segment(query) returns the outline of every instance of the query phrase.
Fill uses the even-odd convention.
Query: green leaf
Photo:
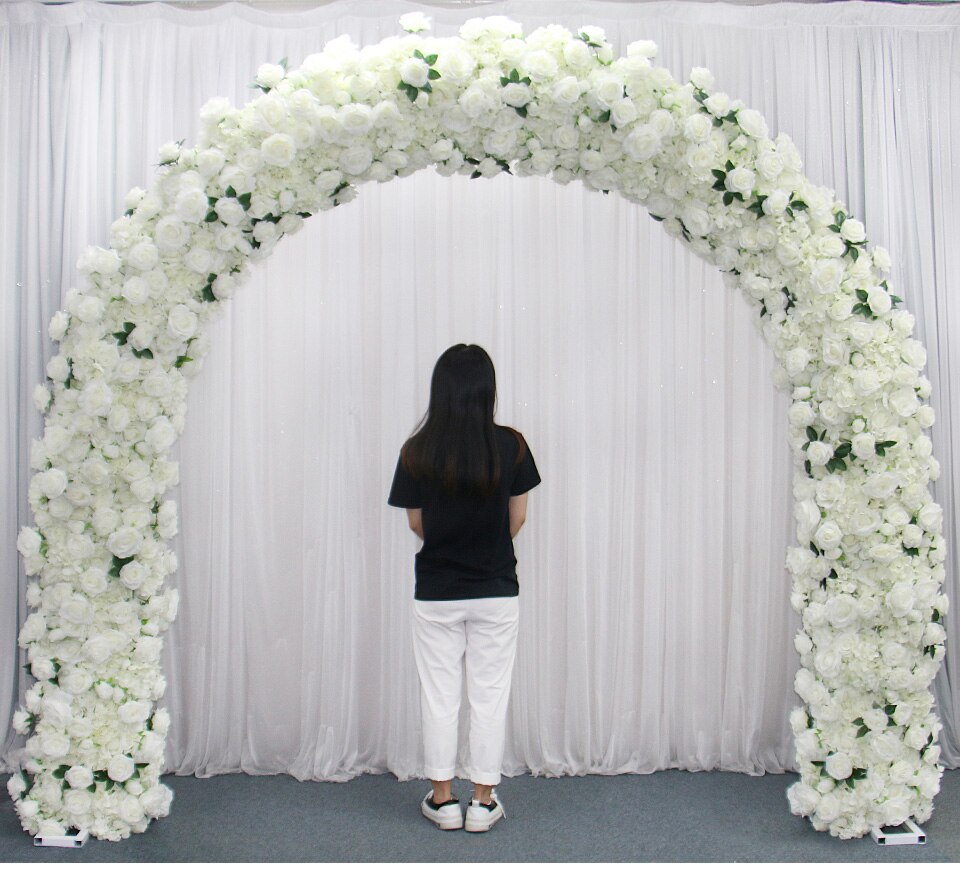
[[[509,84],[511,80],[507,77],[503,76],[500,77],[500,82],[503,87],[504,87]]]
[[[606,123],[610,121],[611,115],[611,110],[608,109],[599,115],[597,119],[598,123]]]
[[[839,470],[846,470],[847,468],[845,461],[834,456],[826,465],[827,472],[835,472]]]
[[[848,253],[855,263],[859,257],[859,250],[854,246],[848,246],[847,255]]]
[[[812,469],[811,462],[807,459],[804,463],[804,467],[805,471],[809,477],[812,477]]]
[[[810,441],[818,441],[818,435],[815,429],[811,426],[807,426],[805,432]]]
[[[729,191],[724,193],[722,200],[725,206],[731,205],[735,198],[733,193]]]
[[[432,92],[432,86],[429,81],[422,86],[421,86],[419,90],[421,91],[428,92]]]
[[[862,302],[867,302],[868,298],[868,292],[863,289],[857,289],[856,294],[857,298]]]
[[[210,210],[207,214],[205,218],[205,222],[212,222],[217,221],[219,217],[215,210]]]
[[[428,80],[436,80],[441,78],[440,72],[435,69],[431,68],[428,73]]]
[[[250,208],[252,196],[252,193],[248,192],[240,195],[236,198],[243,208],[247,211]]]
[[[140,358],[153,359],[153,353],[149,348],[139,349],[131,348],[132,351],[135,357]]]
[[[124,217],[129,217],[133,215],[135,210],[133,209],[129,209],[124,212]]]
[[[182,355],[177,357],[174,366],[179,369],[185,364],[195,360],[186,355]]]
[[[66,764],[63,764],[53,771],[54,778],[59,779],[64,779],[66,772],[70,769],[70,765]]]
[[[913,548],[909,548],[902,546],[903,550],[907,555],[915,557],[919,555],[919,549],[915,547]]]
[[[432,54],[425,57],[424,59],[429,66],[435,64],[438,58],[438,54]]]
[[[660,222],[664,221],[664,217],[658,216],[651,213],[650,212],[650,217],[654,220],[658,222]]]
[[[865,725],[860,727],[858,731],[856,736],[858,739],[864,737],[871,731]]]
[[[414,53],[414,57],[419,58],[417,59],[425,60],[424,56],[420,50],[415,48]]]
[[[935,608],[932,615],[932,622],[939,623],[941,619],[941,616],[939,610]]]
[[[95,783],[91,783],[87,788],[86,790],[91,793],[96,793],[97,789],[97,787]]]
[[[202,290],[201,295],[203,302],[216,302],[217,299],[212,290],[212,286],[208,284]]]
[[[725,165],[725,168],[727,172],[733,171],[735,168],[735,166],[732,161],[728,160]]]
[[[227,186],[225,192],[225,196],[229,198],[236,198],[237,196],[235,189],[231,186]]]
[[[811,550],[815,556],[819,556],[821,554],[818,548],[815,543],[811,542],[810,541],[809,546]]]
[[[842,442],[839,447],[835,450],[834,455],[835,458],[843,458],[850,454],[852,450],[852,445],[848,442]]]
[[[798,199],[790,202],[791,208],[798,210],[804,210],[808,209],[808,205],[803,201]]]
[[[113,556],[111,569],[109,571],[108,575],[114,578],[120,578],[120,572],[124,566],[134,560],[134,556],[123,558]]]
[[[513,107],[519,116],[526,118],[528,114],[527,106],[522,106],[518,107]]]

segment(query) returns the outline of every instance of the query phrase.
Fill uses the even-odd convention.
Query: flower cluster
[[[757,322],[777,358],[776,383],[793,394],[789,429],[797,466],[795,489],[798,546],[789,551],[794,606],[802,615],[796,688],[805,705],[792,715],[801,779],[788,793],[793,811],[842,837],[862,835],[872,826],[929,818],[940,775],[930,684],[943,657],[943,546],[940,511],[927,487],[939,472],[926,431],[933,421],[922,345],[912,338],[913,320],[884,278],[890,260],[832,193],[806,180],[796,148],[784,134],[771,139],[762,115],[714,89],[710,73],[697,68],[683,85],[654,63],[655,45],[636,41],[618,58],[599,28],[542,27],[524,38],[519,25],[502,17],[468,20],[454,39],[420,36],[428,20],[416,13],[401,22],[407,33],[361,49],[341,37],[291,71],[285,62],[260,66],[254,86],[262,93],[240,109],[219,98],[202,107],[199,143],[163,145],[158,176],[148,191],[132,190],[107,248],[90,248],[77,265],[81,277],[49,327],[60,346],[34,399],[46,416],[44,435],[33,448],[30,499],[36,523],[18,538],[28,573],[30,614],[19,637],[35,682],[14,725],[29,736],[23,770],[8,783],[25,828],[35,834],[82,826],[98,837],[121,838],[167,812],[171,793],[159,783],[168,716],[155,706],[165,687],[159,665],[161,635],[176,613],[176,593],[162,588],[176,561],[165,543],[177,532],[177,507],[163,496],[178,478],[168,453],[183,428],[187,379],[198,371],[207,349],[204,329],[244,277],[249,262],[264,258],[308,216],[352,200],[360,183],[403,177],[432,164],[441,175],[542,175],[642,203],[665,230],[715,266],[754,304]]]

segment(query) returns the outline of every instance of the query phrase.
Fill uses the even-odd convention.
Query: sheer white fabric
[[[211,332],[212,354],[192,390],[187,430],[181,442],[179,618],[166,639],[167,704],[174,719],[166,764],[173,773],[290,773],[301,779],[343,779],[368,770],[415,776],[422,766],[409,606],[415,538],[386,499],[397,451],[426,407],[430,370],[439,352],[456,341],[478,342],[489,350],[499,370],[499,419],[526,433],[545,482],[531,494],[528,522],[519,537],[521,627],[504,769],[547,774],[646,772],[669,767],[779,773],[793,765],[788,717],[797,660],[783,559],[793,528],[784,398],[771,388],[772,357],[755,331],[746,305],[634,205],[539,179],[447,180],[426,172],[391,185],[362,187],[358,201],[312,219],[252,279]],[[2,454],[7,487],[0,509],[0,567],[19,583],[0,592],[0,720],[6,725],[24,685],[16,647],[25,583],[14,546],[18,527],[27,523],[28,447],[42,425],[29,400],[52,348],[45,330],[86,244],[103,242],[129,188],[149,181],[161,142],[195,136],[198,108],[213,95],[244,103],[257,64],[287,56],[293,65],[342,32],[364,45],[396,32],[396,18],[418,4],[388,1],[331,4],[307,13],[272,15],[233,5],[210,10],[20,5],[0,9],[1,214]],[[859,3],[738,7],[709,3],[521,3],[429,10],[441,35],[473,15],[507,13],[527,26],[599,24],[621,52],[632,39],[652,38],[675,77],[706,65],[723,90],[753,106],[798,143],[809,178],[832,186],[895,260],[894,282],[918,320],[940,417],[932,436],[944,473],[937,487],[951,548],[947,591],[956,598],[958,377],[948,349],[960,341],[960,319],[947,290],[960,284],[958,176],[952,157],[960,146],[960,10]],[[958,657],[953,646],[937,683],[946,763],[960,763]],[[3,752],[10,766],[19,743],[9,734]]]

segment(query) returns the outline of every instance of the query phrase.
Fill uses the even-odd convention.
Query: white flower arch
[[[923,346],[911,336],[914,320],[881,277],[890,268],[886,251],[867,247],[864,228],[829,191],[803,177],[799,155],[786,135],[770,140],[763,116],[714,89],[711,74],[698,68],[685,85],[651,62],[657,47],[640,41],[617,59],[599,28],[544,27],[523,38],[519,24],[500,17],[467,21],[456,38],[420,37],[427,22],[416,14],[400,20],[407,33],[358,50],[346,37],[334,40],[292,72],[282,63],[260,67],[255,85],[265,92],[240,110],[217,98],[204,106],[198,145],[168,144],[161,149],[161,170],[149,191],[131,191],[125,216],[112,225],[110,249],[90,248],[77,264],[82,277],[49,327],[60,347],[34,397],[45,418],[44,436],[33,447],[30,498],[35,521],[17,540],[29,574],[29,614],[19,638],[35,681],[13,723],[27,738],[24,768],[7,783],[25,830],[46,835],[83,827],[99,838],[123,838],[168,812],[172,794],[160,781],[169,714],[156,706],[166,687],[160,668],[161,638],[177,610],[177,591],[162,588],[177,562],[165,543],[177,533],[176,505],[163,497],[179,474],[168,453],[184,426],[187,378],[196,373],[207,350],[204,329],[243,278],[248,262],[263,259],[308,216],[354,198],[358,183],[403,177],[433,164],[442,175],[547,175],[634,200],[745,293],[778,360],[775,383],[793,394],[790,419],[798,545],[788,550],[793,606],[802,616],[796,689],[805,704],[791,715],[801,779],[788,792],[792,810],[839,837],[861,836],[873,827],[929,818],[940,778],[938,724],[929,687],[944,655],[941,508],[931,501],[927,485],[940,472],[924,430],[933,423]]]

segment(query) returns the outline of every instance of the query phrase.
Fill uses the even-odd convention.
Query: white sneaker
[[[491,794],[491,800],[489,804],[483,804],[476,799],[472,799],[467,809],[465,830],[469,832],[487,832],[499,821],[506,818],[504,810],[494,790]]]
[[[421,803],[421,811],[424,816],[443,830],[461,829],[464,825],[463,816],[459,801],[455,798],[438,805],[433,802],[433,793],[431,789]]]

